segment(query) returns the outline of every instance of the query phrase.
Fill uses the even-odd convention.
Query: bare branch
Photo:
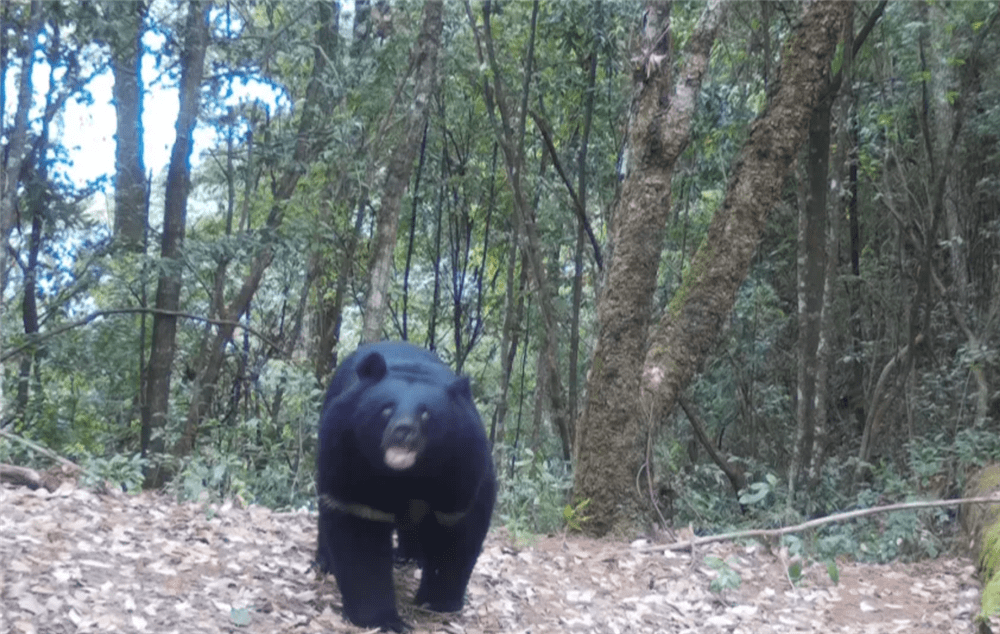
[[[856,510],[815,519],[792,526],[775,529],[756,529],[695,538],[687,541],[670,544],[658,544],[629,549],[629,552],[647,552],[669,550],[686,550],[709,543],[756,537],[774,538],[787,534],[801,532],[832,523],[842,522],[871,515],[896,511],[953,506],[964,504],[1000,504],[1000,496],[982,497],[902,503]]]
[[[32,337],[28,342],[9,351],[0,356],[0,363],[20,354],[26,350],[38,345],[40,341],[47,339],[72,329],[89,324],[99,318],[123,314],[137,314],[141,313],[166,315],[184,318],[220,326],[232,326],[242,328],[254,335],[263,342],[277,350],[281,350],[281,346],[249,325],[234,321],[216,319],[184,312],[150,308],[122,308],[97,311],[81,319],[50,330]]]

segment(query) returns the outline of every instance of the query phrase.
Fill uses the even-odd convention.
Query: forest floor
[[[96,494],[66,483],[53,492],[0,484],[0,633],[134,632],[181,633],[236,632],[265,633],[362,632],[344,621],[335,581],[309,570],[315,547],[315,515],[306,512],[276,513],[265,508],[177,502],[163,495]],[[460,614],[440,615],[410,606],[419,573],[413,566],[396,570],[401,615],[419,632],[539,634],[553,632],[593,633],[936,632],[973,632],[980,592],[971,561],[945,558],[914,564],[875,565],[839,562],[839,583],[833,584],[823,564],[807,565],[799,583],[789,581],[781,557],[758,545],[712,544],[692,553],[651,552],[629,544],[570,535],[542,537],[527,545],[515,545],[504,529],[494,529],[487,540],[468,589],[466,607]],[[708,554],[725,559],[742,581],[738,587],[714,594],[709,588],[716,572],[704,563]]]

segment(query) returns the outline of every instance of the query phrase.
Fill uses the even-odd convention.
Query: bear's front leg
[[[329,573],[331,565],[342,596],[345,616],[354,624],[363,627],[376,627],[397,632],[407,631],[409,627],[400,617],[396,609],[393,579],[392,524],[358,518],[341,511],[320,507],[320,535],[318,561],[321,568]]]
[[[440,612],[457,612],[462,609],[466,588],[479,553],[478,543],[468,539],[464,530],[438,528],[425,534],[429,538],[423,543],[424,553],[421,582],[414,600],[415,604]]]

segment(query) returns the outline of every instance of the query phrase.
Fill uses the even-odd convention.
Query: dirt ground
[[[241,509],[229,504],[178,504],[161,495],[99,495],[66,483],[54,492],[0,485],[0,633],[144,632],[188,634],[206,632],[295,633],[362,632],[343,620],[336,583],[309,570],[315,542],[315,515],[306,512],[276,513],[261,507]],[[397,570],[397,585],[402,615],[419,632],[538,634],[552,632],[596,633],[937,632],[973,633],[980,592],[971,561],[945,558],[918,564],[879,566],[839,562],[839,583],[834,585],[822,564],[807,565],[802,581],[794,585],[785,574],[786,563],[763,547],[717,543],[693,553],[649,552],[645,540],[631,544],[556,535],[515,547],[503,528],[491,531],[470,583],[464,611],[441,616],[409,606],[420,572],[412,567]],[[704,563],[709,554],[725,559],[741,583],[717,595],[709,587],[717,572]]]

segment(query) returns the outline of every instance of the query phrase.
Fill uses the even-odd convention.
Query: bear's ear
[[[359,378],[363,380],[368,379],[376,382],[384,378],[387,373],[387,366],[384,358],[379,352],[373,352],[361,360],[357,367],[357,373]]]
[[[463,397],[471,402],[472,398],[470,380],[467,376],[460,376],[448,386],[448,394],[453,398],[461,398]]]

